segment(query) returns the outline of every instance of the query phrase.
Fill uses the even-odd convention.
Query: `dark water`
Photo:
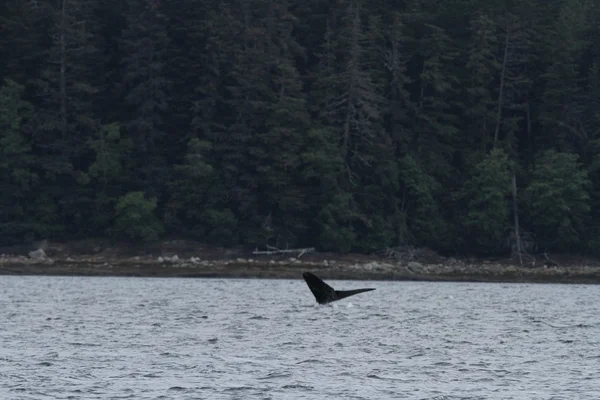
[[[0,277],[0,399],[444,399],[600,399],[600,286],[387,282],[331,282],[335,288],[377,287],[377,291],[346,299],[332,306],[317,306],[301,278],[295,281],[52,277]]]

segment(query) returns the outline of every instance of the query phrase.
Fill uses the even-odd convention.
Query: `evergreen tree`
[[[492,89],[495,81],[499,78],[501,66],[497,59],[497,53],[499,46],[499,41],[496,22],[484,13],[480,13],[470,22],[471,42],[469,47],[466,67],[469,74],[469,81],[466,88],[468,103],[465,108],[465,116],[473,135],[468,140],[474,144],[473,148],[478,148],[485,152],[493,142],[496,100]]]
[[[169,228],[176,232],[183,232],[193,237],[206,239],[207,229],[205,207],[210,204],[210,200],[207,196],[209,183],[216,173],[208,161],[211,149],[210,142],[202,141],[197,138],[192,138],[188,144],[188,150],[181,165],[176,165],[174,179],[169,186],[169,192],[170,196],[165,218]],[[233,236],[233,231],[228,233]]]
[[[129,184],[125,170],[127,163],[126,159],[130,155],[132,148],[132,141],[122,135],[120,124],[113,123],[101,126],[96,135],[88,140],[88,145],[92,153],[93,160],[87,172],[89,179],[89,188],[94,191],[94,200],[91,208],[93,212],[91,219],[93,231],[107,232],[110,228],[113,215],[114,206],[117,200],[123,193],[123,187]]]
[[[572,250],[583,247],[581,240],[584,234],[584,222],[590,210],[590,197],[588,192],[590,183],[587,173],[579,164],[577,154],[561,153],[554,150],[549,150],[540,154],[539,158],[530,183],[525,190],[525,195],[528,214],[541,248],[548,250]]]
[[[425,34],[419,42],[421,69],[418,76],[417,105],[414,115],[412,149],[430,173],[439,178],[448,178],[452,170],[450,160],[452,149],[451,145],[456,139],[457,132],[456,101],[458,80],[451,66],[455,64],[455,60],[458,54],[455,44],[442,27],[429,24],[424,24]]]
[[[463,192],[466,207],[463,222],[468,237],[467,241],[478,245],[472,250],[476,253],[482,254],[500,253],[507,237],[510,226],[508,199],[510,192],[511,175],[509,159],[506,153],[500,149],[494,149],[475,167],[473,175],[466,183]]]
[[[47,7],[46,2],[38,1],[7,0],[0,3],[0,52],[3,56],[0,62],[0,76],[8,77],[29,89],[39,76],[41,67],[44,63],[45,55],[48,39],[48,33],[51,22],[47,15]]]
[[[120,239],[145,240],[159,239],[165,226],[169,235],[188,237],[220,245],[314,246],[327,250],[368,252],[395,245],[429,246],[439,251],[486,254],[502,254],[508,228],[507,175],[513,178],[513,219],[536,233],[541,249],[597,251],[600,209],[600,53],[599,6],[591,0],[495,2],[481,0],[331,1],[317,0],[133,0],[127,3],[102,0],[7,0],[0,3],[0,161],[0,242],[5,243],[41,238],[62,239],[110,235]],[[516,177],[528,189],[517,194]]]
[[[383,58],[383,63],[386,69],[385,96],[385,104],[387,104],[385,115],[387,120],[386,127],[390,136],[396,145],[398,154],[402,154],[407,151],[411,136],[410,127],[410,116],[415,114],[415,106],[411,98],[408,86],[411,82],[407,72],[407,64],[410,58],[409,47],[405,44],[410,40],[406,35],[402,14],[398,11],[391,14],[389,25],[386,30],[382,48]]]
[[[36,96],[35,131],[33,150],[39,157],[39,166],[43,171],[41,175],[41,190],[53,208],[58,207],[60,218],[55,228],[73,234],[80,234],[90,225],[91,209],[94,193],[86,186],[88,182],[86,171],[89,166],[87,141],[99,128],[99,122],[93,106],[93,97],[97,92],[95,76],[98,52],[93,39],[95,34],[96,24],[94,18],[95,1],[82,1],[62,0],[57,2],[43,3],[45,15],[48,19],[49,39],[40,71],[39,79],[35,81]]]
[[[130,183],[134,188],[156,195],[160,194],[169,175],[166,159],[170,145],[178,140],[175,132],[167,136],[164,117],[168,109],[168,79],[165,73],[166,52],[170,44],[166,29],[167,21],[159,6],[160,2],[156,0],[137,0],[129,3],[127,14],[127,28],[122,32],[123,62],[123,80],[122,84],[123,100],[123,111],[122,116],[127,136],[133,143],[131,163],[127,167],[127,171],[132,174]]]
[[[402,186],[400,194],[400,209],[406,217],[407,231],[401,231],[400,244],[414,244],[422,246],[440,247],[446,249],[454,244],[447,240],[445,226],[436,196],[440,191],[440,183],[435,179],[411,156],[407,155],[399,161],[400,179]]]
[[[32,153],[31,144],[27,134],[33,109],[32,105],[23,99],[24,87],[11,80],[6,80],[0,88],[0,210],[0,244],[12,244],[24,240],[30,240],[35,238],[46,230],[45,222],[50,222],[52,215],[43,216],[31,201],[36,195],[39,178],[35,170],[35,158]]]
[[[583,114],[585,107],[584,91],[582,85],[585,77],[581,75],[581,58],[587,44],[584,36],[588,31],[587,24],[588,20],[587,16],[591,9],[593,2],[586,0],[566,0],[551,31],[550,48],[551,61],[546,72],[543,76],[546,83],[541,107],[540,120],[548,138],[558,140],[561,146],[561,150],[570,151],[577,149],[573,144],[580,144],[585,135]]]
[[[371,76],[374,61],[369,52],[373,36],[369,30],[377,28],[364,23],[363,6],[359,0],[355,0],[348,3],[346,7],[330,16],[324,42],[318,78],[313,96],[321,98],[318,104],[321,111],[319,117],[325,124],[340,131],[341,151],[345,161],[347,178],[351,185],[356,178],[357,169],[368,167],[377,155],[372,144],[382,142],[382,122],[381,107],[383,102],[382,89],[375,84]]]

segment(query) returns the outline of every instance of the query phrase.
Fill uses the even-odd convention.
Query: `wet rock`
[[[37,249],[37,250],[29,252],[29,254],[28,254],[31,259],[35,261],[42,261],[47,259],[48,258],[44,250],[42,249]]]
[[[413,269],[422,269],[423,267],[423,265],[421,263],[413,261],[410,261],[407,265],[408,268]]]

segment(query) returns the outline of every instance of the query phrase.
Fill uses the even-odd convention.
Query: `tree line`
[[[0,6],[0,239],[1,245],[43,238],[66,239],[104,236],[122,240],[154,240],[164,237],[183,237],[221,245],[316,246],[319,250],[369,252],[392,246],[425,246],[444,253],[492,255],[516,250],[596,253],[600,240],[600,6],[594,0],[393,0],[19,0],[4,0]]]

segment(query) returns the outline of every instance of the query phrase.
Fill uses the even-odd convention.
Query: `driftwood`
[[[544,264],[548,267],[557,267],[558,265],[558,263],[554,261],[548,256],[547,252],[544,252],[543,254],[545,259]]]
[[[302,257],[304,254],[315,251],[315,248],[314,248],[288,249],[283,250],[267,245],[267,250],[261,250],[255,249],[251,254],[258,255],[266,255],[289,254],[298,254],[297,257],[298,258]]]

